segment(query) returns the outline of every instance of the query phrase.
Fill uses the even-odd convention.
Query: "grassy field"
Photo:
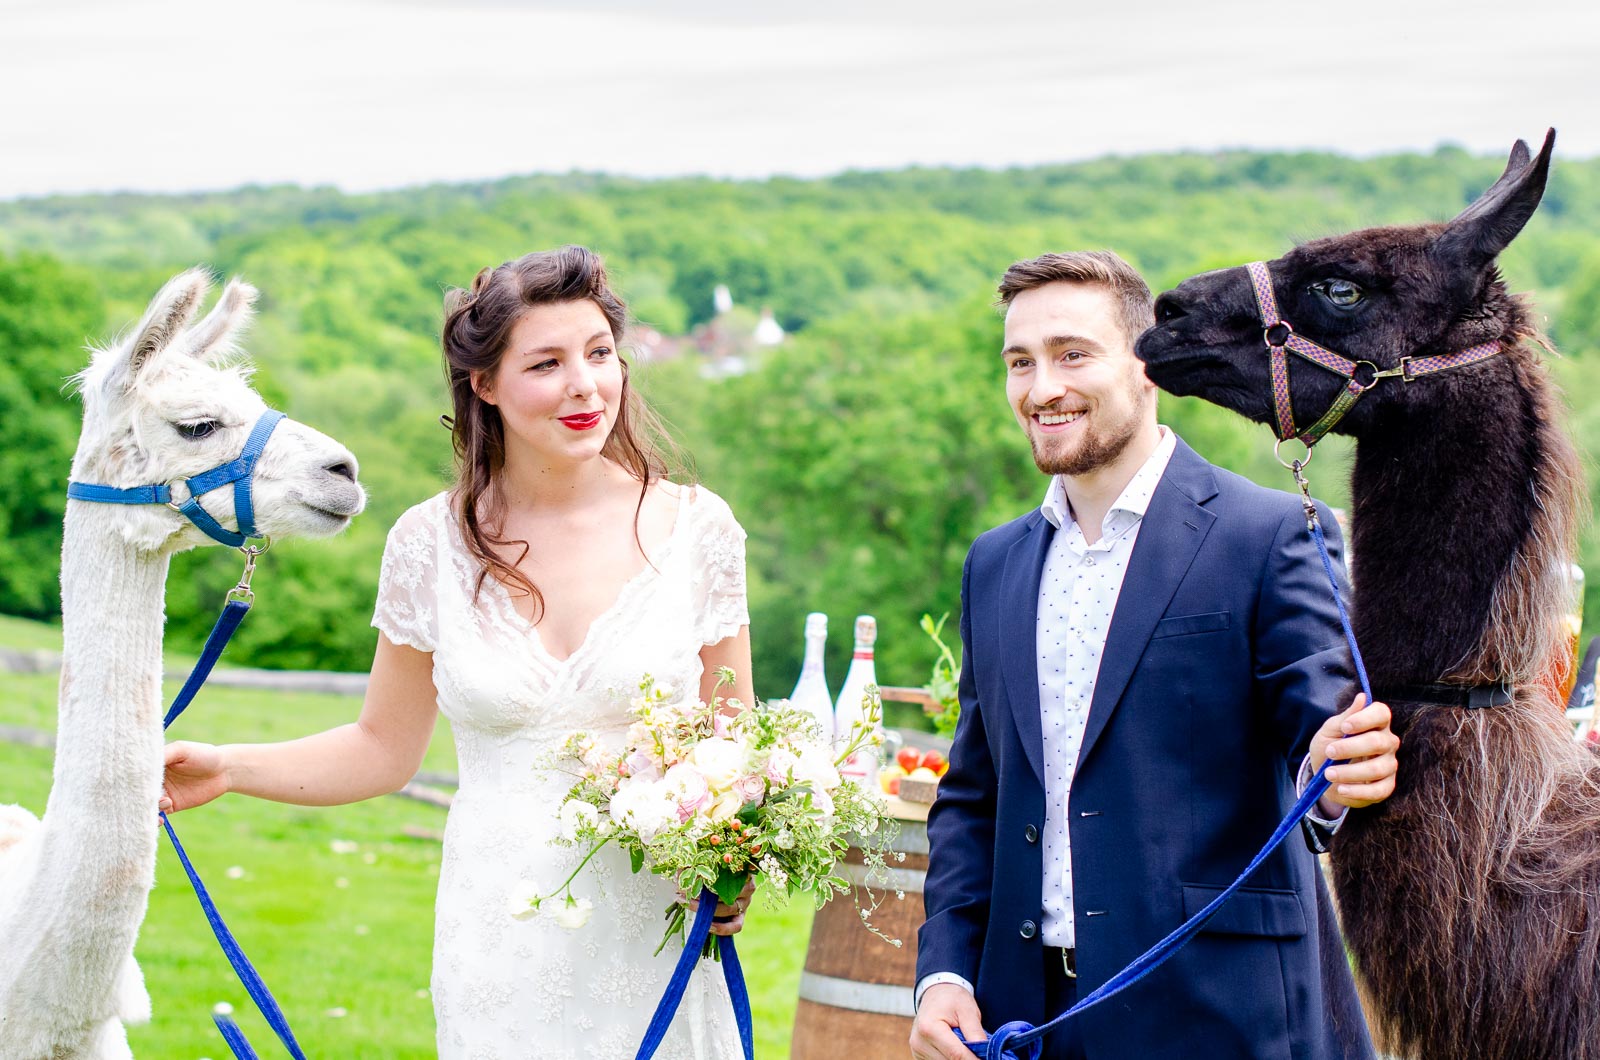
[[[280,1000],[309,1056],[348,1058],[421,1058],[434,1056],[432,1010],[428,992],[434,893],[440,861],[439,843],[406,835],[407,826],[435,833],[443,828],[443,810],[393,797],[338,808],[306,809],[230,797],[173,819],[186,847],[237,937]],[[136,951],[155,1005],[153,1022],[129,1033],[136,1056],[166,1060],[227,1057],[228,1050],[210,1023],[209,1012],[218,1001],[232,1004],[253,1044],[265,1057],[283,1053],[239,986],[212,938],[170,845],[163,839],[154,892]],[[812,912],[803,903],[777,907],[762,897],[738,941],[756,1015],[757,1055],[785,1057]],[[360,703],[351,697],[263,692],[216,687],[205,689],[174,729],[174,736],[209,741],[250,741],[294,737],[353,719]],[[50,784],[51,752],[0,743],[0,803],[15,802],[42,814]],[[0,724],[54,730],[57,681],[53,675],[5,675]],[[60,636],[47,626],[0,618],[0,645],[58,650]],[[424,768],[454,772],[454,752],[442,722]]]

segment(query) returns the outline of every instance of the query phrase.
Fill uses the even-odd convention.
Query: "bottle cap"
[[[877,630],[875,617],[870,615],[861,615],[856,618],[854,631],[856,641],[871,644],[875,642]]]
[[[813,612],[806,615],[805,632],[806,637],[825,636],[827,629],[827,614],[819,612]]]

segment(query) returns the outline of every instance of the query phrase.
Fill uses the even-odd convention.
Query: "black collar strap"
[[[1375,697],[1382,702],[1389,703],[1397,701],[1414,702],[1457,707],[1467,709],[1480,709],[1507,705],[1512,701],[1514,689],[1509,683],[1503,681],[1495,684],[1469,686],[1465,685],[1436,683],[1409,685],[1397,685],[1375,690]]]

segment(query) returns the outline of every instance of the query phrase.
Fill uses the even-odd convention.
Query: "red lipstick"
[[[578,431],[585,431],[593,429],[599,426],[603,419],[603,412],[595,412],[583,414],[561,417],[559,421],[569,428]]]

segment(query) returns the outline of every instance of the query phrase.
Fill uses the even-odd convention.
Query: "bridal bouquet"
[[[858,751],[882,741],[875,723],[881,709],[875,688],[868,689],[865,718],[837,748],[830,745],[811,716],[780,701],[745,706],[714,694],[710,703],[680,696],[646,675],[630,705],[631,725],[620,748],[604,749],[591,733],[575,732],[564,745],[563,757],[577,778],[559,809],[563,834],[554,842],[591,848],[554,894],[513,899],[513,916],[529,917],[551,902],[558,922],[578,927],[589,918],[590,902],[572,897],[569,884],[599,849],[613,842],[628,852],[634,872],[647,868],[674,881],[686,897],[709,889],[730,905],[758,872],[781,895],[809,894],[818,906],[850,886],[834,869],[852,841],[864,849],[867,867],[881,870],[893,826],[880,794],[840,775],[837,766]],[[685,926],[685,905],[673,903],[663,944]],[[719,670],[717,691],[732,684],[733,672]]]

